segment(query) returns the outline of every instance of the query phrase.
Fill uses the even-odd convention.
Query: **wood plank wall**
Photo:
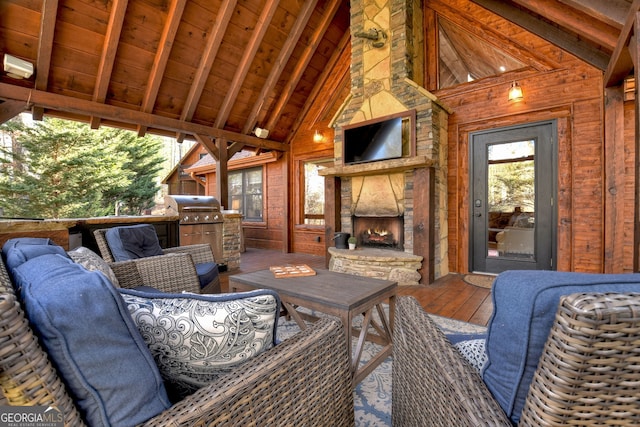
[[[441,1],[429,2],[436,15],[456,20],[463,11],[469,25],[491,33],[495,39],[509,40],[512,54],[522,52],[517,58],[530,64],[530,68],[448,89],[434,91],[440,100],[455,112],[449,119],[449,243],[450,271],[466,273],[469,269],[469,136],[471,132],[551,119],[558,120],[558,183],[557,206],[558,212],[557,269],[567,271],[602,272],[604,267],[603,167],[604,137],[603,85],[602,72],[466,0]],[[524,90],[524,102],[509,103],[507,99],[508,87],[513,80],[517,80]],[[434,81],[433,76],[426,81]]]

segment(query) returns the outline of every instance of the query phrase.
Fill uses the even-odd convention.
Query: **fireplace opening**
[[[403,250],[404,220],[402,216],[392,217],[373,217],[353,216],[353,235],[356,237],[358,246],[363,247],[399,250]]]

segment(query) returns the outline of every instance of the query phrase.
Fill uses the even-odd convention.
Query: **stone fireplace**
[[[325,170],[328,203],[324,212],[328,235],[338,231],[350,233],[358,239],[358,251],[328,249],[331,259],[328,266],[331,270],[395,280],[402,284],[428,283],[448,272],[446,207],[447,109],[419,84],[423,74],[421,66],[423,32],[420,0],[357,0],[351,2],[351,31],[352,37],[351,94],[332,123],[335,129],[334,150],[334,167]],[[415,126],[410,154],[399,158],[356,164],[345,164],[343,160],[343,127],[385,116],[409,111],[415,115]],[[374,33],[385,35],[375,42],[362,35]],[[392,229],[393,243],[388,239],[383,229]],[[370,228],[381,232],[365,238]]]

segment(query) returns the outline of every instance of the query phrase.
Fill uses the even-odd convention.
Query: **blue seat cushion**
[[[116,227],[108,229],[105,233],[105,238],[115,261],[124,261],[152,256],[163,255],[163,251],[161,247],[154,227],[149,224],[139,224],[139,225]]]
[[[203,288],[205,287],[215,279],[219,276],[219,271],[217,263],[213,262],[207,262],[194,265],[199,279],[200,287]]]
[[[132,426],[143,422],[169,408],[170,404],[159,370],[151,354],[118,292],[102,273],[88,270],[59,254],[47,254],[29,260],[14,269],[14,277],[21,290],[21,296],[28,319],[62,378],[88,424],[94,426]]]
[[[560,297],[574,293],[595,292],[640,292],[640,274],[595,274],[545,271],[507,271],[497,276],[492,288],[492,295],[494,311],[488,325],[486,348],[488,359],[483,371],[483,379],[495,398],[512,421],[517,424],[524,406],[528,390],[555,317]]]

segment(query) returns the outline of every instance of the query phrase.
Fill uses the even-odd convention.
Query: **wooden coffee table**
[[[392,335],[397,287],[397,282],[369,278],[333,272],[326,270],[318,270],[315,276],[276,278],[270,270],[262,270],[258,272],[229,276],[229,292],[239,292],[257,289],[271,289],[278,293],[284,307],[301,329],[306,329],[305,319],[309,320],[310,316],[295,309],[301,307],[340,317],[344,325],[347,343],[350,347],[353,335],[359,336],[354,354],[349,353],[353,376],[353,384],[356,385],[392,353]],[[360,362],[365,340],[380,344],[380,351],[361,367]],[[353,319],[363,314],[362,328],[358,329],[353,328]],[[388,316],[382,304],[388,301],[389,305]],[[379,321],[373,318],[374,309],[378,312]]]

